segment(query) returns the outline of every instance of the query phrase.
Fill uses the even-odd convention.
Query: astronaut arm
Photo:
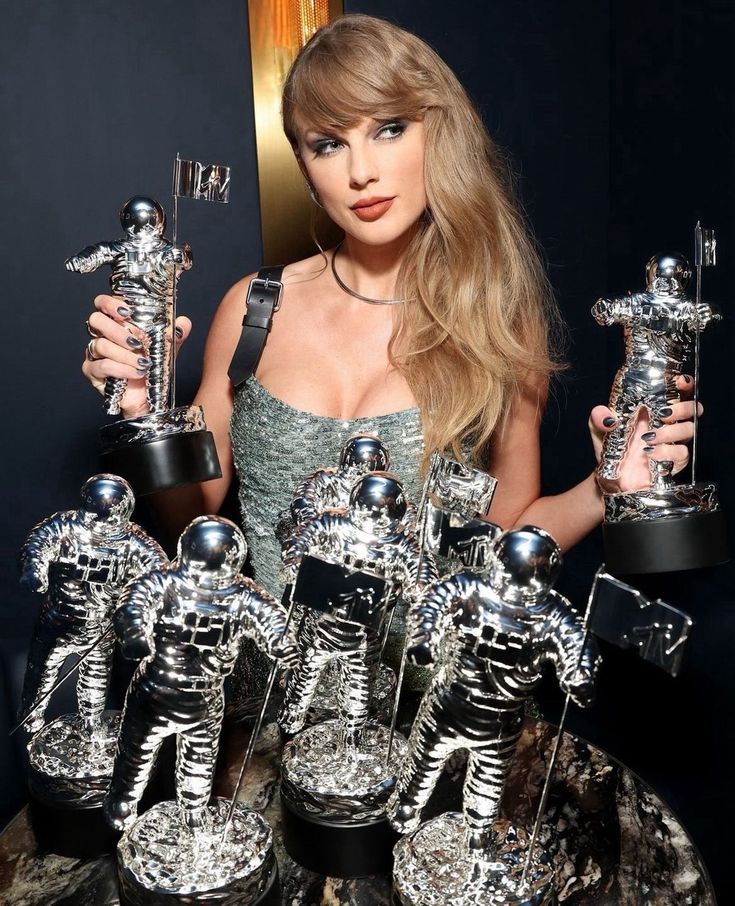
[[[592,314],[597,323],[603,326],[607,326],[617,323],[624,324],[629,323],[640,316],[641,311],[639,302],[634,295],[616,299],[598,299],[592,307]]]
[[[323,519],[319,518],[312,521],[285,542],[282,553],[286,582],[291,584],[295,581],[301,561],[305,555],[318,548],[326,539],[328,535],[328,531]]]
[[[317,503],[319,496],[319,488],[323,482],[323,472],[320,471],[301,482],[295,490],[290,506],[291,516],[298,527],[303,526],[319,515],[319,510]]]
[[[132,660],[140,659],[152,653],[152,629],[158,612],[162,606],[165,587],[165,581],[162,572],[155,571],[129,583],[123,591],[113,617],[113,626],[125,657]]]
[[[559,596],[550,614],[547,635],[549,642],[546,659],[553,663],[562,691],[570,695],[575,702],[582,707],[588,706],[592,701],[596,677],[600,662],[600,658],[594,636],[585,631],[582,617],[572,609],[566,601]]]
[[[407,657],[410,662],[417,665],[426,666],[433,662],[437,657],[442,639],[451,625],[460,590],[454,577],[435,583],[426,588],[409,612],[407,623]]]
[[[44,592],[48,590],[48,573],[51,562],[58,556],[61,543],[65,533],[69,529],[70,519],[63,513],[57,513],[42,521],[32,530],[21,549],[19,557],[19,563],[21,574],[21,583],[33,591]]]
[[[89,246],[67,259],[64,264],[66,269],[73,272],[86,274],[94,271],[103,265],[111,263],[119,253],[113,243],[103,242]]]
[[[168,265],[170,264],[184,271],[189,270],[192,266],[193,262],[191,246],[187,243],[182,246],[170,246],[163,252],[162,257],[164,264]]]
[[[261,650],[287,667],[295,667],[298,661],[298,653],[295,632],[296,621],[292,618],[288,627],[286,625],[287,613],[284,607],[271,595],[261,589],[250,580],[246,578],[241,622],[247,636],[253,640]]]

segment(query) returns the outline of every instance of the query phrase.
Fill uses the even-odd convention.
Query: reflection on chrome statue
[[[332,661],[337,662],[339,674],[337,696],[346,745],[354,745],[367,718],[370,696],[380,656],[382,636],[386,629],[386,617],[400,597],[409,598],[436,576],[431,556],[421,557],[420,546],[413,533],[407,532],[402,523],[407,508],[401,483],[386,472],[373,472],[363,477],[353,486],[348,510],[329,512],[311,521],[285,544],[283,558],[291,583],[295,582],[303,559],[308,556],[343,568],[344,573],[375,577],[385,584],[382,589],[354,588],[350,600],[345,597],[320,609],[307,608],[302,619],[299,634],[299,663],[288,681],[284,702],[277,720],[284,733],[293,734],[303,729],[316,687],[323,670]],[[354,617],[353,610],[361,607],[370,593],[378,596],[372,604],[369,620]],[[296,595],[296,603],[307,604]]]
[[[689,356],[695,335],[720,318],[707,303],[698,304],[685,293],[691,277],[691,269],[687,259],[677,253],[651,257],[646,268],[647,287],[645,292],[614,299],[599,299],[592,308],[593,317],[601,325],[623,325],[625,337],[625,361],[616,374],[609,403],[618,420],[616,427],[606,435],[597,472],[599,485],[606,494],[620,494],[620,466],[629,448],[639,414],[643,408],[648,412],[649,430],[655,430],[663,425],[662,410],[680,398],[676,380],[682,373],[683,364]],[[652,494],[648,495],[645,490],[631,493],[640,501],[611,501],[608,510],[608,521],[630,518],[648,518],[665,517],[680,512],[671,475],[673,464],[669,462],[653,466]],[[709,509],[713,499],[709,491],[697,505],[699,509]]]
[[[450,459],[435,451],[432,455],[424,494],[422,512],[418,515],[425,547],[433,553],[466,566],[482,568],[493,540],[500,531],[499,527],[482,518],[488,513],[496,488],[497,479],[482,470],[472,468]]]
[[[68,656],[81,654],[98,642],[80,666],[77,686],[79,717],[86,733],[92,735],[99,730],[108,685],[114,641],[112,634],[104,635],[109,628],[117,599],[126,583],[140,574],[165,563],[167,558],[159,545],[130,520],[135,503],[131,487],[118,476],[100,474],[89,479],[81,488],[82,506],[77,510],[58,513],[46,519],[33,529],[23,546],[20,556],[22,582],[32,590],[46,594],[30,649],[22,696],[21,713],[25,717],[53,687]],[[41,705],[24,725],[32,733],[43,727],[45,707]]]
[[[110,824],[125,832],[119,848],[122,879],[126,894],[137,886],[171,892],[211,891],[229,883],[256,885],[251,894],[259,896],[274,870],[270,830],[258,816],[238,804],[227,838],[227,855],[216,842],[221,838],[227,815],[226,803],[209,803],[224,707],[224,681],[232,671],[242,638],[247,636],[269,655],[291,665],[295,660],[295,642],[286,635],[286,612],[282,605],[239,573],[247,554],[244,536],[232,522],[216,517],[199,517],[189,525],[180,538],[175,567],[151,572],[126,588],[113,621],[125,656],[142,659],[127,694],[111,786],[104,808]],[[136,822],[136,810],[162,741],[171,734],[177,736],[176,801],[152,807]],[[257,873],[257,878],[224,877],[231,870]]]
[[[389,470],[390,461],[389,451],[376,435],[366,433],[353,435],[347,439],[341,451],[338,466],[318,469],[296,487],[290,506],[280,514],[276,529],[276,536],[282,545],[298,530],[328,509],[343,508],[349,504],[350,493],[357,479],[368,472]]]
[[[484,571],[464,571],[435,583],[421,598],[411,614],[406,653],[414,663],[438,666],[430,687],[424,695],[409,741],[409,750],[387,808],[389,819],[398,832],[409,835],[396,845],[394,883],[400,902],[409,906],[544,903],[551,894],[551,874],[541,850],[533,854],[530,891],[518,889],[529,838],[524,829],[513,827],[500,818],[500,800],[521,731],[524,705],[539,682],[544,664],[552,663],[562,689],[583,707],[590,703],[598,662],[594,643],[585,641],[583,622],[563,597],[552,591],[561,563],[560,550],[552,538],[540,529],[528,526],[501,534],[494,543]],[[421,825],[421,815],[450,755],[459,749],[469,750],[462,814],[447,814]]]
[[[165,215],[160,203],[146,197],[136,196],[126,202],[120,213],[120,220],[126,234],[123,238],[89,246],[67,260],[64,264],[68,270],[79,273],[90,273],[105,265],[111,265],[110,287],[113,294],[120,296],[131,312],[130,321],[147,335],[147,346],[145,353],[151,361],[146,380],[147,395],[151,413],[160,412],[167,407],[169,399],[172,322],[174,285],[179,276],[192,265],[191,250],[188,245],[177,247],[164,237]],[[105,389],[105,409],[108,414],[119,414],[121,401],[127,385],[126,379],[108,378]]]

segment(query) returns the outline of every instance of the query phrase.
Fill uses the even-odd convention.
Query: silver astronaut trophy
[[[526,878],[522,876],[530,842],[525,829],[513,826],[500,815],[501,796],[521,732],[524,704],[538,684],[544,664],[552,663],[562,689],[582,706],[590,702],[598,661],[593,641],[587,644],[584,623],[566,599],[551,590],[562,562],[558,546],[550,536],[534,526],[502,533],[493,543],[483,571],[464,570],[429,587],[411,612],[407,641],[409,658],[419,664],[435,664],[434,677],[422,700],[410,737],[407,754],[387,807],[390,823],[405,836],[395,847],[394,886],[398,902],[406,906],[535,906],[555,902],[552,873],[542,846],[534,845]],[[469,752],[462,813],[447,813],[421,824],[423,811],[450,755],[462,748]]]
[[[431,458],[418,518],[419,529],[424,546],[436,555],[450,562],[479,567],[483,564],[492,541],[500,531],[499,527],[483,519],[490,507],[498,480],[484,471],[466,466],[435,451]]]
[[[663,254],[652,257],[646,267],[647,291],[618,298],[597,300],[591,311],[599,325],[622,324],[625,337],[625,360],[615,377],[609,403],[618,423],[605,438],[596,477],[605,496],[605,520],[603,529],[607,567],[615,574],[661,572],[701,567],[724,561],[728,558],[723,514],[719,506],[716,486],[711,483],[696,483],[696,427],[691,483],[677,484],[672,476],[673,462],[650,460],[650,485],[637,490],[623,490],[620,486],[621,462],[630,452],[630,445],[642,411],[648,419],[648,431],[661,428],[669,406],[680,398],[676,382],[696,343],[695,376],[699,371],[698,345],[700,332],[721,317],[701,300],[701,266],[714,262],[714,239],[710,231],[697,229],[697,292],[694,300],[686,292],[691,276],[690,264],[680,254]],[[710,242],[706,247],[703,233]]]
[[[33,528],[20,554],[22,582],[32,590],[45,594],[30,649],[21,702],[22,724],[33,735],[29,743],[31,810],[41,844],[54,851],[81,857],[110,842],[101,814],[102,801],[110,780],[120,717],[119,712],[105,710],[113,656],[112,614],[126,582],[167,561],[159,545],[130,520],[135,501],[129,484],[115,475],[101,474],[91,477],[81,488],[82,506],[77,510],[56,513]],[[44,725],[44,716],[51,694],[72,671],[62,676],[61,670],[70,654],[79,658],[77,685],[78,713],[64,715]]]
[[[360,478],[353,488],[348,509],[329,511],[308,523],[284,548],[284,560],[293,584],[292,600],[305,608],[298,639],[299,661],[289,679],[278,722],[285,735],[297,734],[285,746],[282,763],[281,793],[285,847],[295,860],[321,874],[339,877],[356,877],[390,870],[392,836],[383,811],[406,745],[404,737],[368,718],[368,705],[390,613],[400,598],[411,600],[418,588],[436,577],[430,556],[422,558],[418,540],[401,525],[406,506],[401,483],[387,472],[374,472]],[[331,661],[338,669],[338,718],[303,729],[320,674]]]
[[[177,200],[182,195],[210,200],[228,201],[230,169],[218,166],[203,168],[198,163],[177,159],[174,174],[174,237],[172,242],[164,236],[165,214],[160,204],[149,197],[136,196],[126,201],[119,214],[125,234],[122,238],[89,246],[67,260],[64,264],[69,271],[89,274],[105,264],[111,266],[110,287],[130,312],[130,322],[142,330],[146,337],[144,352],[150,362],[145,380],[149,414],[116,421],[101,428],[101,463],[103,468],[125,475],[140,496],[184,484],[222,477],[213,437],[207,429],[200,406],[175,406],[174,390],[176,293],[178,278],[193,265],[189,244],[178,245],[176,239]],[[109,415],[120,415],[120,403],[127,387],[127,379],[108,378],[105,385],[105,409]],[[210,173],[204,186],[201,173]],[[192,177],[197,171],[200,176],[198,181]]]
[[[348,507],[352,488],[358,479],[369,472],[388,470],[390,465],[389,451],[378,436],[370,433],[356,433],[346,440],[341,450],[337,467],[320,468],[303,480],[296,488],[289,508],[280,514],[276,529],[276,536],[283,545],[313,519],[323,514],[327,509]],[[335,717],[339,679],[337,664],[333,660],[322,673],[310,705],[312,721]],[[396,684],[395,672],[388,666],[381,663],[373,684],[371,710],[381,713],[389,713]],[[402,522],[413,526],[416,518],[415,508],[409,501]]]
[[[118,866],[124,902],[131,904],[154,904],[232,902],[252,904],[276,902],[278,879],[270,828],[259,815],[236,802],[229,821],[229,802],[210,798],[224,708],[224,681],[233,668],[243,636],[251,637],[268,656],[295,663],[295,640],[285,637],[286,613],[281,604],[239,573],[246,557],[246,542],[240,530],[226,519],[200,516],[189,525],[179,540],[178,558],[172,569],[152,571],[127,587],[114,616],[115,630],[125,656],[141,660],[127,693],[111,785],[104,806],[109,823],[124,832],[118,847]],[[158,803],[136,819],[138,803],[149,779],[160,744],[168,736],[176,736],[176,800]]]

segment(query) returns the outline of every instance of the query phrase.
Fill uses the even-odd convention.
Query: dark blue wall
[[[170,165],[175,155],[230,163],[234,174],[230,207],[182,202],[180,235],[194,244],[195,268],[181,280],[181,310],[192,316],[196,329],[180,360],[180,399],[190,398],[196,386],[208,320],[227,285],[259,265],[260,248],[245,1],[129,0],[125,3],[38,0],[32,4],[4,4],[0,54],[6,71],[0,101],[0,141],[5,177],[0,185],[4,230],[0,259],[3,287],[5,443],[1,446],[5,517],[0,532],[0,650],[8,704],[0,722],[8,722],[36,603],[17,589],[14,561],[18,545],[35,522],[52,511],[75,505],[78,486],[95,468],[96,430],[103,420],[98,397],[89,391],[78,370],[92,296],[106,288],[106,274],[81,277],[63,271],[63,258],[90,242],[118,235],[117,209],[131,193],[150,193],[169,206]],[[718,229],[721,266],[706,275],[705,291],[729,313],[733,249],[733,35],[735,12],[729,0],[649,2],[542,2],[444,4],[409,0],[347,0],[346,9],[384,15],[425,37],[457,71],[499,142],[511,152],[524,204],[548,258],[551,276],[570,330],[569,373],[559,384],[544,425],[544,479],[548,491],[559,491],[586,475],[594,464],[585,425],[590,406],[605,400],[620,353],[620,336],[594,326],[588,308],[599,294],[641,288],[644,262],[654,251],[668,247],[690,252],[695,219]],[[623,653],[607,650],[597,703],[589,714],[575,714],[574,727],[633,766],[671,802],[697,840],[717,882],[722,903],[733,899],[724,824],[735,805],[731,768],[735,753],[731,700],[735,687],[733,575],[729,567],[659,579],[650,588],[688,610],[697,622],[684,671],[675,682]],[[708,410],[702,426],[702,474],[718,476],[729,513],[735,513],[735,497],[728,453],[733,449],[730,356],[733,351],[732,317],[706,338],[702,391]],[[601,554],[597,533],[569,554],[563,587],[581,604]],[[24,797],[18,776],[4,772],[3,813],[11,814]],[[557,713],[559,700],[550,684],[543,699],[548,715]]]

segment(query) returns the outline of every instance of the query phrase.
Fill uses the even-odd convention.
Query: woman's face
[[[333,221],[349,235],[369,245],[382,245],[398,239],[414,226],[426,208],[424,173],[425,130],[423,122],[407,120],[378,121],[365,117],[355,126],[345,130],[319,131],[305,124],[299,131],[298,152],[308,179],[316,191],[320,202]]]

